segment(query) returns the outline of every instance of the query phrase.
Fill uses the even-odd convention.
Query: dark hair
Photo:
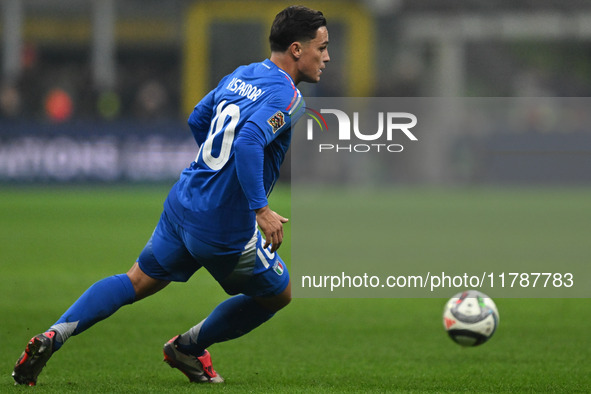
[[[278,52],[285,52],[292,43],[296,41],[308,41],[314,39],[319,28],[326,25],[326,20],[322,12],[311,9],[304,6],[289,6],[277,14],[271,28],[269,39],[270,43],[271,51]]]

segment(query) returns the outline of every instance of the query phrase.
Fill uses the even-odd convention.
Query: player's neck
[[[296,64],[290,56],[286,53],[276,52],[272,52],[270,57],[270,61],[274,63],[277,66],[288,74],[292,79],[296,85],[300,82],[298,75],[298,69]]]

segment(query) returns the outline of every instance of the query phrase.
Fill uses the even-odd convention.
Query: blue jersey
[[[195,140],[200,148],[196,159],[191,166],[183,171],[178,182],[173,187],[164,205],[166,214],[196,237],[211,244],[241,250],[254,235],[256,227],[256,215],[254,210],[267,205],[267,198],[279,176],[279,170],[290,144],[292,126],[304,112],[304,101],[290,76],[268,59],[262,62],[239,67],[231,74],[223,78],[217,87],[206,95],[195,107],[188,121]]]

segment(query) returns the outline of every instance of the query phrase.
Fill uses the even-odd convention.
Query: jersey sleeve
[[[212,121],[217,88],[212,90],[195,106],[193,111],[189,117],[188,122],[194,138],[198,145],[200,146],[205,140],[209,131],[211,121]],[[226,82],[229,76],[226,76],[219,82],[218,87],[223,86]]]
[[[264,149],[282,132],[290,129],[304,112],[304,102],[298,90],[294,88],[295,96],[286,98],[285,95],[271,98],[264,107],[253,114],[242,128],[239,135],[234,144],[237,176],[248,201],[250,210],[254,210],[266,206],[268,202],[264,186],[263,174],[264,170]]]
[[[294,86],[292,91],[290,88],[281,91],[269,100],[267,102],[265,107],[260,109],[249,118],[248,122],[254,123],[263,135],[265,140],[266,146],[285,130],[289,130],[303,114],[305,110],[305,104],[300,92]]]
[[[265,140],[259,128],[253,123],[249,122],[244,126],[234,144],[237,177],[244,192],[251,210],[255,210],[268,205],[267,197],[265,192],[263,179],[264,157]]]
[[[213,112],[215,91],[212,90],[195,106],[193,111],[189,117],[188,122],[192,133],[195,140],[199,146],[205,141],[208,133]]]

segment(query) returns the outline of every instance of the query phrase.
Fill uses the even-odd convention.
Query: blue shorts
[[[204,267],[220,284],[229,295],[241,293],[251,296],[262,297],[280,294],[287,286],[289,282],[289,273],[283,261],[277,253],[271,253],[269,248],[263,249],[264,241],[259,231],[255,231],[251,240],[244,246],[243,250],[224,248],[206,243],[190,234],[179,225],[170,220],[164,211],[154,232],[138,258],[138,262],[142,271],[152,278],[169,281],[186,282],[199,268]]]

